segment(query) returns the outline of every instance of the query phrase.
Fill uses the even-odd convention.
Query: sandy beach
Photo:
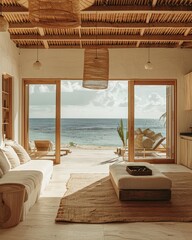
[[[114,151],[116,150],[118,146],[104,146],[88,145],[76,145],[72,146],[68,145],[62,145],[61,149],[62,147],[64,148],[66,147],[72,150],[75,149],[83,149],[87,150],[85,149],[94,150],[114,150]]]

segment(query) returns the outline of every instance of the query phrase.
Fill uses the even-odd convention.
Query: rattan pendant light
[[[101,89],[106,89],[108,88],[109,70],[109,53],[108,49],[104,48],[98,48],[97,43],[98,45],[97,36],[97,11],[96,14],[96,49],[85,49],[84,56],[84,65],[83,82],[83,86],[84,88],[100,90]]]
[[[108,87],[109,71],[109,54],[108,49],[102,48],[98,49],[85,49],[84,58],[84,69],[83,82],[83,86],[84,88],[95,89],[99,90],[100,89],[105,89]]]
[[[55,1],[49,0],[30,0],[29,3],[29,18],[32,23],[36,26],[41,27],[46,27],[53,28],[51,27],[64,28],[76,27],[80,26],[81,22],[80,11],[83,9],[88,7],[94,3],[94,0],[87,0],[89,1],[81,0],[53,0]]]

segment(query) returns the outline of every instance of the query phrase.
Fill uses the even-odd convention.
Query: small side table
[[[21,184],[17,184],[12,183],[8,184],[0,184],[0,227],[5,228],[7,228],[15,226],[20,222],[23,208],[25,191],[25,186]]]

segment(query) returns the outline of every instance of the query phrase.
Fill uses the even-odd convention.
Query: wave
[[[73,127],[75,128],[72,127],[67,129],[70,130],[90,130],[88,131],[93,130],[116,130],[116,128],[112,127]]]
[[[69,142],[73,142],[79,145],[85,145],[108,146],[120,146],[122,144],[117,132],[117,128],[119,124],[119,121],[115,119],[108,120],[96,119],[84,119],[66,120],[61,121],[61,140],[62,144],[68,144]],[[40,119],[36,120],[30,120],[29,128],[30,134],[30,140],[45,138],[43,139],[49,139],[55,142],[55,121],[48,119]],[[135,121],[135,129],[139,128],[143,129],[149,128],[156,133],[161,132],[164,137],[166,134],[166,129],[164,125],[161,121],[157,120],[152,120],[140,119]],[[124,131],[126,131],[126,123],[124,123]]]

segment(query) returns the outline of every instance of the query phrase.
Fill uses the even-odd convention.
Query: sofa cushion
[[[126,163],[122,162],[124,163],[117,163],[110,166],[109,168],[110,173],[113,177],[113,179],[118,189],[155,189],[153,190],[162,189],[170,189],[172,185],[172,183],[170,179],[163,174],[156,168],[151,164],[147,163]],[[141,166],[145,166],[151,169],[152,171],[152,175],[148,176],[136,176],[128,174],[126,170],[126,166]]]
[[[4,153],[3,150],[2,152],[0,148],[0,167],[3,173],[4,174],[8,172],[11,168],[11,165],[8,159]]]
[[[9,161],[11,165],[11,168],[14,168],[20,165],[20,160],[18,156],[14,150],[11,146],[6,146],[0,150],[5,154]]]
[[[15,168],[10,171],[30,171],[32,170],[40,172],[43,176],[43,178],[41,186],[41,191],[42,193],[49,182],[52,175],[53,169],[53,161],[49,160],[32,160],[24,164],[22,164],[16,168]]]
[[[24,202],[21,216],[21,220],[24,220],[27,214],[31,208],[37,201],[40,195],[48,184],[52,175],[53,169],[53,161],[49,160],[32,160],[24,164],[21,164],[17,167],[4,174],[2,178],[0,178],[0,185],[3,184],[11,184],[16,183],[21,184],[25,187],[25,191]],[[8,159],[7,162],[9,162]]]
[[[30,156],[29,155],[23,147],[19,144],[13,141],[7,141],[6,144],[7,146],[11,146],[15,151],[19,158],[21,164],[25,163],[31,160]]]
[[[33,191],[37,192],[34,190],[38,189],[39,195],[40,193],[41,186],[43,175],[40,171],[35,171],[31,170],[25,171],[12,171],[12,170],[4,174],[3,178],[0,179],[0,184],[9,183],[16,183],[21,184],[25,186],[25,196],[24,201],[27,201],[29,197],[30,194],[33,194]]]

